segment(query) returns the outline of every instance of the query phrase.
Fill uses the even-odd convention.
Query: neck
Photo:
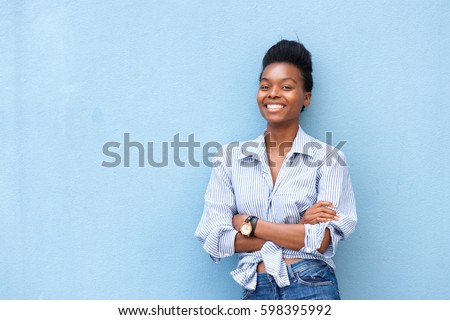
[[[288,153],[297,134],[299,129],[299,125],[293,126],[272,126],[268,123],[265,140],[267,151],[270,154],[276,152],[278,156],[284,156]]]
[[[266,129],[267,134],[270,138],[270,142],[275,143],[277,146],[283,143],[287,143],[291,142],[292,143],[298,133],[299,127],[298,123],[292,125],[279,126],[275,126],[268,124],[267,127],[267,131]]]

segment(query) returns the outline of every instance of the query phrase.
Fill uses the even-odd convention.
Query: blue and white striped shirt
[[[270,241],[266,242],[260,251],[240,252],[237,268],[230,273],[240,285],[252,291],[256,288],[256,268],[259,262],[264,261],[266,272],[272,275],[279,287],[289,286],[289,281],[284,258],[321,259],[335,269],[332,259],[339,241],[345,239],[354,231],[357,219],[354,195],[343,153],[308,135],[299,127],[298,133],[273,184],[267,157],[264,133],[254,140],[238,144],[225,145],[214,160],[214,166],[205,195],[204,211],[194,236],[201,241],[205,250],[211,257],[216,262],[235,253],[234,240],[237,233],[232,224],[232,216],[237,213],[254,215],[264,220],[281,224],[295,224],[299,222],[304,212],[320,200],[332,202],[340,216],[340,220],[311,225],[305,223],[305,245],[299,251],[283,248]],[[324,254],[318,253],[326,228],[330,229],[332,242]]]

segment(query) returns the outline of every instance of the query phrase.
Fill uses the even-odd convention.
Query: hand
[[[315,224],[323,222],[327,222],[339,219],[339,216],[335,209],[337,207],[330,202],[326,201],[319,201],[314,205],[309,208],[305,213],[299,223],[304,224]]]
[[[235,214],[232,219],[232,223],[234,228],[238,231],[240,230],[241,226],[247,218],[250,215],[244,214]]]

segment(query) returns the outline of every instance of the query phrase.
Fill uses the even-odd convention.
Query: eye
[[[284,85],[283,84],[282,89],[287,91],[292,90],[292,87],[288,85]]]
[[[269,86],[266,84],[262,84],[264,85],[260,85],[260,90],[265,91],[269,89]]]

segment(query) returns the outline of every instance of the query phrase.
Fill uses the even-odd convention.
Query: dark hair
[[[311,53],[305,48],[303,44],[297,41],[281,40],[270,48],[265,55],[263,59],[262,66],[262,70],[260,77],[261,80],[262,73],[267,66],[273,63],[278,62],[283,62],[290,63],[296,66],[299,70],[304,81],[305,91],[311,93],[313,85]]]

